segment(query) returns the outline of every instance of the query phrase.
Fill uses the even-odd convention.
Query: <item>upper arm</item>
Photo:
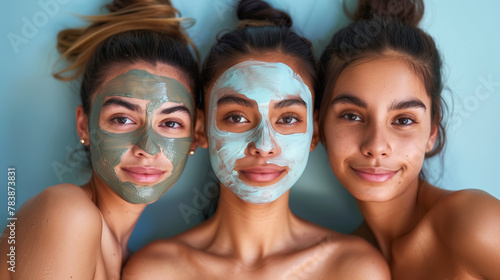
[[[453,254],[460,258],[460,262],[468,268],[468,271],[482,278],[489,279],[495,279],[500,278],[500,270],[497,268],[500,263],[500,201],[488,194],[478,191],[463,191],[455,194],[449,206],[450,211],[439,229],[441,238],[449,248]]]
[[[97,257],[100,252],[100,246],[102,223],[99,211],[81,189],[73,185],[66,184],[51,187],[45,190],[31,200],[19,212],[17,221],[19,226],[16,230],[17,271],[15,276],[21,279],[79,279],[92,279],[95,271]]]

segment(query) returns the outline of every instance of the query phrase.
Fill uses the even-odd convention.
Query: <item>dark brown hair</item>
[[[158,63],[164,63],[177,68],[185,74],[192,90],[194,95],[199,95],[199,71],[198,64],[191,53],[189,46],[197,51],[181,25],[184,19],[178,17],[179,13],[171,4],[169,0],[115,0],[107,6],[108,14],[83,17],[91,23],[89,27],[78,29],[66,29],[59,32],[57,48],[62,55],[60,59],[64,59],[70,63],[67,67],[55,73],[54,77],[61,80],[71,80],[82,76],[80,94],[84,112],[89,114],[92,96],[101,85],[110,70],[117,66],[130,64],[138,62],[144,62],[154,66]]]
[[[295,58],[307,76],[316,88],[317,82],[317,72],[318,64],[312,50],[312,44],[306,39],[300,36],[290,29],[292,25],[292,19],[287,13],[273,8],[266,2],[258,0],[242,0],[238,2],[237,14],[240,21],[236,29],[229,32],[220,37],[207,55],[202,68],[202,81],[205,89],[215,80],[222,70],[229,68],[235,61],[243,56],[263,53],[269,51],[275,51],[291,57]],[[203,99],[201,99],[198,105],[203,106]]]
[[[433,39],[421,29],[417,25],[423,15],[424,7],[422,0],[361,0],[354,15],[355,21],[335,34],[320,59],[321,70],[319,76],[321,89],[318,94],[323,96],[317,99],[316,105],[320,108],[320,133],[322,141],[325,141],[323,130],[325,117],[333,89],[337,79],[344,69],[353,63],[368,59],[387,57],[394,57],[402,60],[409,64],[424,84],[427,93],[431,99],[431,120],[438,128],[436,143],[434,147],[425,157],[431,157],[440,153],[444,148],[446,136],[443,118],[446,106],[441,94],[443,88],[441,71],[442,61]]]

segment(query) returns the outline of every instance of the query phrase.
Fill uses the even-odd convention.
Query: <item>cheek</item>
[[[409,166],[420,168],[422,167],[425,157],[426,142],[421,141],[409,138],[411,139],[405,139],[401,141],[397,154],[401,155],[401,157],[405,157],[402,159],[407,162]]]

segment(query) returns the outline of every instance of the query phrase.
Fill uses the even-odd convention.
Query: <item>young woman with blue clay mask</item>
[[[291,21],[288,15],[272,8],[265,1],[239,1],[238,13],[245,23],[256,26],[245,26],[227,33],[221,37],[205,59],[202,76],[204,82],[205,134],[201,129],[195,132],[201,147],[208,148],[213,169],[220,181],[220,195],[216,212],[210,219],[180,235],[152,243],[134,254],[124,269],[124,279],[159,279],[167,275],[173,279],[389,279],[389,271],[381,255],[367,242],[357,237],[344,235],[313,224],[294,215],[288,205],[290,189],[304,171],[309,152],[319,142],[313,109],[316,62],[309,43],[289,29]]]
[[[312,96],[308,87],[296,73],[286,64],[255,61],[245,61],[235,65],[224,72],[219,78],[210,92],[207,128],[210,156],[213,169],[221,182],[242,200],[252,203],[266,203],[274,201],[288,191],[299,178],[306,166],[314,130]],[[264,160],[255,165],[245,157],[249,154],[259,153]]]
[[[80,91],[82,104],[76,109],[77,131],[83,145],[88,151],[92,169],[92,176],[89,182],[81,187],[71,184],[62,184],[50,187],[26,202],[17,213],[18,221],[16,225],[16,266],[20,269],[9,275],[4,254],[2,258],[0,279],[120,279],[123,266],[130,254],[127,244],[136,223],[147,204],[154,202],[173,186],[181,174],[187,159],[197,146],[193,136],[196,111],[194,102],[199,82],[198,66],[188,47],[189,41],[180,26],[182,20],[176,17],[176,10],[166,1],[116,1],[106,6],[111,13],[91,18],[91,27],[79,30],[70,29],[60,32],[58,39],[58,47],[70,64],[66,70],[77,70],[74,76],[64,77],[58,72],[55,77],[68,80],[82,75],[82,82]],[[1,242],[2,252],[6,252],[7,243]]]

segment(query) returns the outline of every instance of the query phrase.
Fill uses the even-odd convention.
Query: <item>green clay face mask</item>
[[[153,118],[161,109],[162,105],[168,102],[184,106],[189,111],[190,121],[194,119],[194,100],[192,96],[181,83],[174,79],[155,75],[143,70],[132,69],[127,73],[120,75],[106,83],[96,95],[91,109],[89,122],[90,132],[90,145],[92,166],[99,176],[115,193],[128,202],[137,204],[144,203],[150,203],[161,197],[166,191],[170,189],[180,176],[187,160],[189,150],[193,140],[191,130],[189,137],[175,138],[169,138],[159,134],[152,123]],[[111,97],[118,97],[133,98],[147,101],[145,110],[141,113],[145,116],[144,123],[135,130],[122,133],[112,133],[104,130],[99,123],[105,101]],[[164,154],[166,158],[171,164],[169,168],[164,165],[156,167],[168,173],[161,176],[162,180],[144,184],[121,179],[118,175],[116,169],[120,169],[123,156],[131,153],[131,149],[136,145],[144,152],[150,155],[162,156],[159,152]],[[131,170],[140,173],[151,173],[148,166],[141,166],[142,162],[137,160]],[[151,177],[156,178],[156,174],[138,175],[134,173],[138,177]]]

